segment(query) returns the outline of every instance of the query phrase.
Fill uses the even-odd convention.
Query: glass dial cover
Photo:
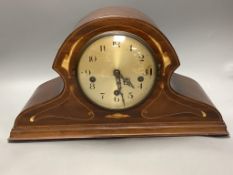
[[[156,76],[157,68],[151,49],[148,47],[146,42],[140,38],[132,34],[126,33],[117,33],[107,33],[94,37],[85,47],[80,57],[77,69],[77,75],[79,84],[83,92],[87,97],[90,100],[97,105],[109,109],[116,110],[130,108],[142,102],[149,94],[153,87]]]

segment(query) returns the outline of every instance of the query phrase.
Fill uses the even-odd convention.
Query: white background
[[[197,137],[175,137],[153,138],[121,139],[61,141],[22,143],[8,143],[7,139],[11,128],[16,117],[37,86],[58,75],[51,68],[56,52],[69,33],[73,31],[79,20],[93,10],[102,7],[116,5],[123,5],[137,8],[152,18],[172,43],[180,59],[181,65],[177,72],[191,77],[197,80],[202,86],[221,113],[228,127],[228,132],[233,133],[233,0],[170,0],[94,0],[71,0],[67,1],[57,0],[42,0],[38,1],[28,0],[0,0],[0,175],[44,175],[48,174],[61,175],[79,174],[92,175],[96,174],[105,175],[113,175],[117,174],[126,175],[150,175],[154,174],[165,175],[171,174],[224,175],[233,175],[233,138]]]

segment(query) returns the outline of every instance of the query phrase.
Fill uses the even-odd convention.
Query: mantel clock
[[[80,21],[79,25],[67,38],[59,49],[53,64],[53,68],[60,76],[39,86],[15,121],[9,140],[14,141],[59,139],[94,138],[98,138],[154,136],[174,136],[203,135],[224,136],[228,135],[225,124],[220,114],[198,83],[187,77],[174,73],[179,64],[178,58],[174,49],[169,41],[164,35],[154,24],[152,20],[137,10],[123,7],[110,7],[95,11]]]

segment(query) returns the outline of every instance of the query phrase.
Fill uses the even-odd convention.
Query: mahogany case
[[[92,13],[81,21],[76,29],[69,35],[60,48],[54,61],[53,68],[60,76],[41,85],[37,89],[15,121],[14,126],[10,134],[9,141],[43,140],[54,139],[98,138],[103,138],[141,136],[176,136],[199,135],[228,136],[228,133],[225,124],[220,114],[198,83],[190,78],[174,73],[175,69],[179,66],[179,61],[175,51],[169,41],[153,23],[150,19],[140,12],[136,10],[122,7],[113,7],[98,10]],[[123,111],[117,111],[107,110],[90,103],[80,89],[76,76],[76,70],[79,59],[80,51],[85,44],[92,38],[97,35],[109,31],[125,31],[137,35],[147,42],[156,55],[157,62],[161,65],[158,78],[155,87],[148,98],[139,105]]]

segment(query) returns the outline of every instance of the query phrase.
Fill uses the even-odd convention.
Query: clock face
[[[148,96],[153,87],[156,76],[156,64],[150,49],[142,39],[134,35],[127,33],[122,33],[118,32],[118,34],[110,33],[106,33],[93,38],[87,45],[81,55],[77,68],[77,75],[79,84],[84,94],[93,102],[97,105],[108,109],[117,110],[129,108],[138,104]]]

